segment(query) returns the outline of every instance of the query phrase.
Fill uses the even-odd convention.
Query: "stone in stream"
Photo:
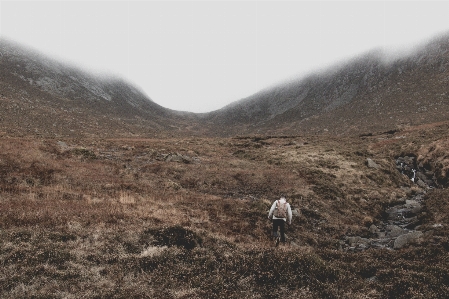
[[[418,180],[417,183],[417,185],[421,187],[422,188],[428,188],[428,184],[427,184],[422,180]]]
[[[410,244],[416,243],[419,242],[423,235],[424,234],[420,231],[415,231],[399,236],[395,241],[393,247],[395,249],[400,249]]]
[[[407,231],[396,225],[389,225],[386,227],[387,233],[388,231],[387,236],[393,238],[394,238],[407,233]]]
[[[411,199],[410,200],[408,199],[404,202],[406,202],[406,205],[414,207],[416,206],[420,206],[420,204],[417,200]]]
[[[379,229],[376,225],[372,224],[369,229],[370,233],[375,234],[377,234],[379,231]]]

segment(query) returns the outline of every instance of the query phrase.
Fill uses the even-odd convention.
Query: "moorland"
[[[449,190],[449,133],[447,83],[449,64],[446,37],[415,55],[386,66],[370,59],[359,61],[325,77],[315,77],[304,84],[291,84],[263,93],[260,102],[256,96],[205,116],[171,111],[158,106],[137,89],[120,80],[94,77],[3,41],[0,45],[0,273],[0,298],[415,298],[446,298],[449,290]],[[287,244],[275,247],[270,237],[271,223],[267,217],[270,206],[283,193],[293,208],[293,222],[287,229]]]
[[[301,298],[422,298],[443,298],[447,292],[449,243],[447,229],[449,210],[447,184],[448,159],[446,150],[449,141],[448,122],[367,137],[334,138],[315,136],[274,137],[130,139],[71,139],[5,138],[1,140],[0,170],[1,218],[1,290],[3,298],[259,298],[289,296]],[[385,209],[404,201],[412,194],[424,194],[423,208],[417,215],[423,236],[401,249],[388,247],[353,250],[342,246],[351,236],[374,237],[369,228],[385,221]],[[292,224],[287,230],[288,243],[275,249],[270,239],[271,224],[266,215],[271,204],[282,193],[286,195],[295,212]],[[441,185],[435,188],[421,188],[396,169],[395,158],[406,155],[415,157],[417,162],[432,166]],[[377,164],[379,168],[368,168],[368,157]]]

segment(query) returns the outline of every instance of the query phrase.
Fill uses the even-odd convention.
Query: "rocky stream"
[[[396,158],[396,168],[403,174],[408,176],[410,180],[419,187],[418,191],[413,192],[409,187],[402,187],[408,195],[400,200],[395,204],[387,208],[384,212],[382,219],[380,223],[372,224],[369,229],[369,237],[353,236],[346,236],[340,242],[339,246],[341,250],[354,252],[366,250],[367,248],[399,249],[410,244],[421,242],[424,233],[420,229],[420,222],[419,217],[423,210],[425,194],[436,187],[436,183],[435,176],[433,172],[424,168],[423,165],[417,164],[415,157],[404,156]],[[366,164],[370,167],[376,167],[376,164],[369,158]]]

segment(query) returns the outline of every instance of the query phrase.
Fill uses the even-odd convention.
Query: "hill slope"
[[[176,112],[162,107],[153,102],[137,88],[118,78],[94,76],[50,59],[40,54],[3,40],[0,41],[0,134],[12,136],[36,135],[55,136],[133,136],[154,137],[190,135],[204,136],[267,135],[290,135],[313,134],[348,135],[393,131],[411,126],[447,120],[449,116],[449,34],[434,40],[408,56],[395,59],[387,59],[384,54],[374,51],[333,68],[265,90],[213,112],[202,114]]]
[[[5,40],[0,40],[0,106],[0,131],[9,135],[32,135],[36,134],[48,136],[71,135],[80,136],[124,136],[144,134],[152,136],[161,132],[169,132],[182,125],[182,121],[189,120],[193,114],[179,113],[162,107],[153,102],[142,91],[121,79],[110,77],[95,76],[51,59],[39,53],[14,44]]]
[[[375,51],[354,59],[349,62],[316,74],[262,91],[250,97],[237,102],[205,116],[206,121],[229,129],[229,132],[221,132],[218,128],[215,133],[246,134],[256,133],[269,134],[298,134],[307,133],[356,134],[399,129],[407,126],[446,120],[449,116],[449,93],[447,88],[449,80],[449,34],[434,40],[410,56],[389,60],[384,54]]]

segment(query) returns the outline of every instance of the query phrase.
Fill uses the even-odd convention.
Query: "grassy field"
[[[447,123],[364,137],[340,138],[324,136],[143,139],[73,139],[1,138],[0,146],[0,298],[279,298],[283,297],[304,298],[444,298],[449,290],[449,246],[447,228],[449,217],[449,192],[443,187],[426,193],[425,208],[421,221],[425,236],[421,242],[399,250],[372,249],[356,253],[342,251],[339,245],[345,236],[368,235],[370,225],[381,222],[386,207],[412,193],[423,192],[395,168],[395,157],[411,154],[434,167],[442,186],[446,187],[449,165]],[[271,224],[267,218],[270,204],[284,193],[296,212],[291,226],[287,228],[288,245],[275,248],[270,240]],[[372,159],[381,167],[377,169],[367,167],[367,157]]]

